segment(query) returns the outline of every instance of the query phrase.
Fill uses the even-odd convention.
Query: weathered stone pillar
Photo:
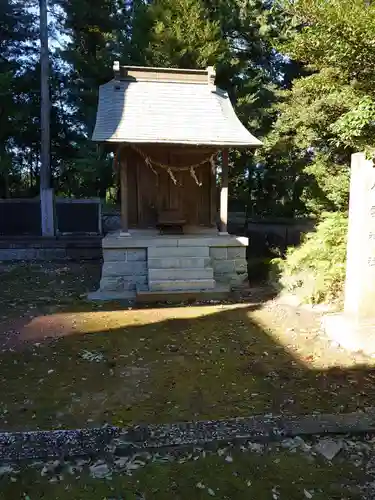
[[[364,153],[357,153],[352,156],[349,213],[349,220],[346,269],[345,302],[344,313],[362,316],[375,316],[375,168],[372,161],[366,160]]]
[[[228,173],[229,153],[227,148],[222,151],[222,182],[220,196],[220,235],[227,235],[228,233],[227,227],[228,223]]]
[[[364,153],[352,154],[350,193],[346,272],[344,312],[340,314],[328,315],[323,320],[326,332],[337,342],[343,346],[353,351],[363,351],[369,354],[375,353],[375,168],[372,161],[367,160]]]
[[[121,196],[121,236],[129,236],[128,215],[128,182],[127,169],[128,167],[127,160],[122,154],[119,159],[120,163],[120,174]]]

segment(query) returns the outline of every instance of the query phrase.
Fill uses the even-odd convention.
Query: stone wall
[[[54,238],[36,237],[28,237],[8,238],[0,237],[0,261],[30,261],[39,260],[43,261],[68,260],[78,261],[85,260],[100,260],[102,256],[101,241],[103,240],[98,236],[88,236],[76,237],[67,237]]]
[[[247,280],[247,271],[246,250],[245,246],[218,247],[210,247],[210,252],[211,264],[214,270],[214,278],[217,283],[224,283],[229,284],[232,286],[236,286],[240,285]]]
[[[116,292],[120,293],[127,292],[135,292],[136,289],[147,289],[148,279],[147,256],[147,248],[135,248],[113,249],[103,249],[103,261],[102,276],[100,284],[100,290],[107,292]]]

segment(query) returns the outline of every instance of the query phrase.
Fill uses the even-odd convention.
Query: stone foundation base
[[[375,356],[375,315],[373,318],[359,319],[357,317],[342,313],[336,314],[329,314],[323,317],[322,322],[322,326],[329,338],[345,349],[352,352],[361,352],[367,355]]]
[[[218,286],[237,287],[247,280],[246,247],[249,243],[247,238],[226,235],[204,234],[190,234],[178,236],[161,235],[155,231],[134,231],[128,236],[123,236],[119,233],[107,235],[102,241],[103,253],[103,261],[102,274],[99,290],[88,297],[94,300],[134,299],[138,292],[156,291],[165,292],[182,291],[186,292],[212,290]]]

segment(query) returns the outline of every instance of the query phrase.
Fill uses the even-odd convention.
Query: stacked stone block
[[[108,292],[119,292],[136,291],[136,289],[147,289],[148,283],[147,252],[147,248],[130,248],[126,249],[103,249],[103,259],[102,278],[100,284],[100,290]]]
[[[93,298],[114,299],[124,297],[135,298],[137,291],[163,292],[168,291],[185,291],[214,290],[216,286],[228,289],[242,285],[247,279],[246,247],[248,243],[247,238],[239,238],[227,235],[184,235],[180,237],[141,234],[137,234],[126,237],[116,234],[106,235],[103,241],[103,261],[102,277],[99,291],[94,294]]]
[[[217,247],[210,247],[210,254],[211,262],[214,272],[214,278],[217,283],[224,283],[233,286],[241,285],[247,278],[246,247],[242,246],[234,247],[236,246],[224,247],[223,246]]]

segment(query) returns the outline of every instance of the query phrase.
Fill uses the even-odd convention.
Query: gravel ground
[[[139,453],[129,456],[117,456],[109,452],[101,458],[80,458],[75,460],[33,461],[21,464],[0,464],[0,500],[21,499],[32,500],[43,498],[62,500],[74,498],[86,500],[104,499],[123,500],[127,499],[188,500],[192,498],[204,499],[212,497],[224,499],[295,500],[303,499],[324,500],[373,500],[375,493],[375,439],[371,436],[357,438],[345,437],[320,437],[310,440],[299,437],[285,440],[278,444],[245,443],[239,447],[230,445],[207,449],[197,447],[187,451],[161,451]]]

